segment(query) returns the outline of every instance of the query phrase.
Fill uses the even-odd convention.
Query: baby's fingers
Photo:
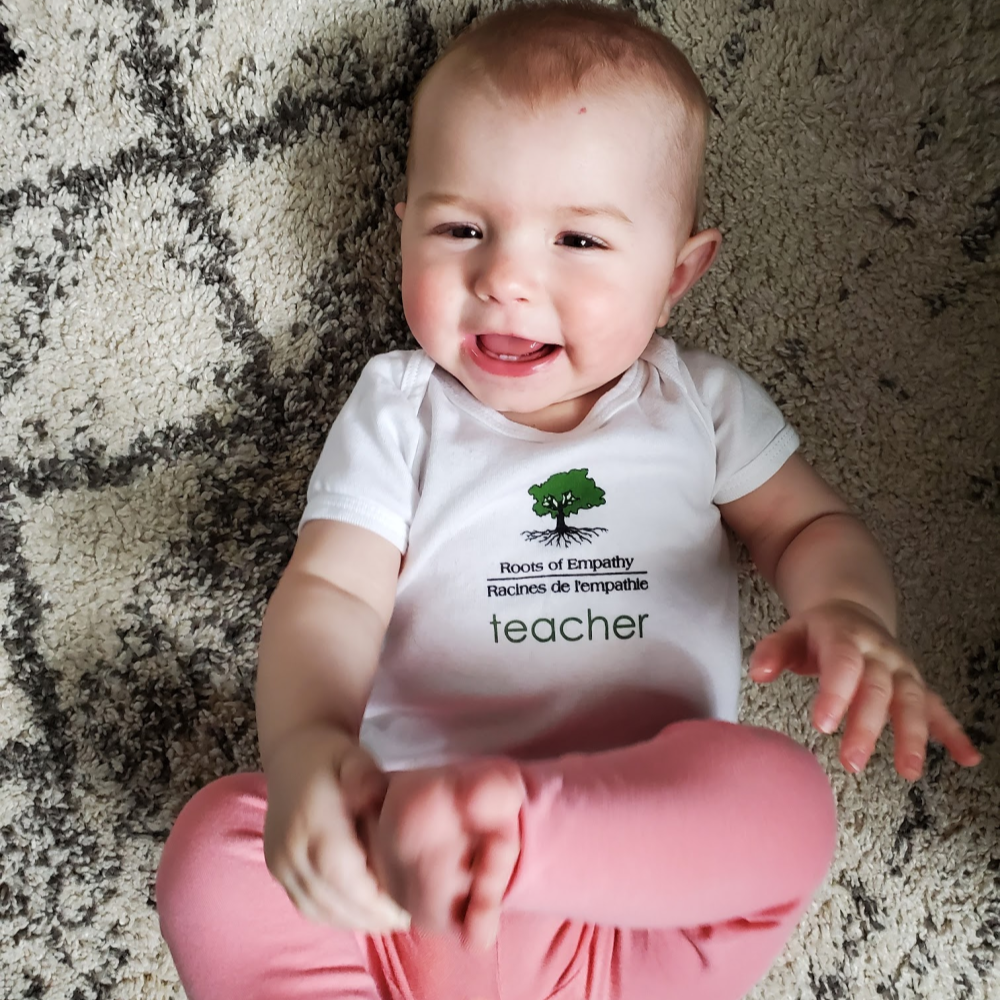
[[[756,682],[765,683],[776,680],[785,669],[802,673],[806,672],[808,656],[804,629],[787,624],[780,629],[762,638],[758,641],[750,657],[748,668],[750,678]]]
[[[301,874],[296,870],[290,869],[282,874],[280,880],[291,902],[301,914],[314,923],[327,924],[343,928],[351,928],[356,915],[343,908],[327,887],[318,882],[313,873]]]
[[[357,916],[344,907],[328,886],[322,883],[303,859],[299,863],[277,864],[272,873],[284,889],[290,901],[299,912],[308,919],[316,923],[333,925],[338,927],[351,928]]]
[[[339,839],[325,838],[312,844],[309,852],[308,863],[314,877],[304,879],[310,901],[319,909],[328,913],[331,921],[352,929],[378,933],[409,929],[409,917],[393,900],[383,893],[368,866],[367,857],[354,837]]]
[[[849,711],[841,748],[840,759],[847,770],[856,773],[864,768],[888,719],[894,691],[892,671],[881,661],[873,660],[867,663]]]
[[[963,766],[975,766],[981,762],[982,756],[972,743],[962,726],[947,708],[941,698],[935,692],[927,691],[928,720],[930,735],[935,741],[942,744],[956,762]]]
[[[899,670],[895,675],[895,692],[892,708],[892,724],[894,736],[894,760],[897,773],[909,780],[916,780],[922,775],[929,733],[928,718],[928,691],[918,676],[905,670]]]
[[[861,680],[865,671],[865,658],[855,640],[838,629],[814,626],[814,633],[809,640],[816,650],[819,672],[819,689],[813,708],[813,724],[821,731],[829,734],[836,731],[848,707],[856,698]],[[862,714],[861,722],[866,730],[871,728],[876,711],[874,706]],[[881,705],[881,686],[868,697],[873,698]],[[865,708],[863,701],[859,709]]]

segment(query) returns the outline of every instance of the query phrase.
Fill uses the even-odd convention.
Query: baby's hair
[[[677,127],[666,129],[671,151],[684,166],[683,188],[690,192],[688,210],[693,214],[692,234],[698,230],[704,206],[703,165],[710,106],[701,83],[685,56],[665,35],[642,24],[635,13],[588,0],[545,0],[508,6],[479,19],[452,40],[421,83],[414,98],[414,121],[422,86],[442,62],[457,63],[465,78],[492,87],[498,95],[533,109],[546,102],[562,98],[586,86],[600,90],[640,82],[663,96],[682,112]],[[662,110],[662,105],[651,104],[651,110]]]

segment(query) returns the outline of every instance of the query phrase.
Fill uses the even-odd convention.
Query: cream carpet
[[[0,596],[0,996],[8,998],[159,1000],[180,992],[158,936],[152,886],[162,842],[183,801],[214,776],[256,766],[251,681],[260,612],[291,547],[306,480],[330,421],[369,355],[407,344],[399,301],[393,195],[399,193],[410,93],[439,47],[473,10],[462,0],[8,0],[0,8],[0,386]],[[997,746],[1000,636],[1000,260],[1000,8],[986,0],[741,0],[637,0],[690,54],[715,104],[708,182],[709,218],[727,238],[721,260],[678,310],[672,333],[728,356],[762,380],[802,434],[805,452],[860,510],[892,556],[903,598],[905,641],[987,754],[977,771],[962,772],[935,750],[924,779],[912,787],[893,775],[889,740],[860,779],[838,768],[835,741],[810,732],[806,719],[813,684],[796,679],[747,693],[745,718],[789,732],[812,747],[833,777],[843,828],[831,879],[754,1000],[980,1000],[1000,997],[1000,757]],[[746,648],[781,617],[766,587],[744,578]]]

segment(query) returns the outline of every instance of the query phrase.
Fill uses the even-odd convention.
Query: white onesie
[[[649,738],[670,721],[697,716],[736,720],[741,671],[737,586],[733,552],[716,504],[735,500],[766,482],[798,447],[798,437],[766,394],[749,376],[722,360],[657,337],[575,430],[555,434],[517,424],[484,406],[422,351],[396,351],[370,360],[331,430],[311,481],[302,522],[321,517],[349,522],[381,534],[404,553],[396,600],[360,739],[387,770],[429,766],[472,755],[546,756],[570,750],[598,750]]]

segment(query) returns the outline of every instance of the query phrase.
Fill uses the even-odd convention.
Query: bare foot
[[[488,948],[495,941],[500,917],[500,906],[520,854],[519,814],[527,793],[519,769],[511,760],[490,758],[441,767],[389,774],[388,790],[379,816],[367,824],[368,853],[376,876],[389,894],[412,915],[414,929],[435,932],[458,931],[471,947]]]

